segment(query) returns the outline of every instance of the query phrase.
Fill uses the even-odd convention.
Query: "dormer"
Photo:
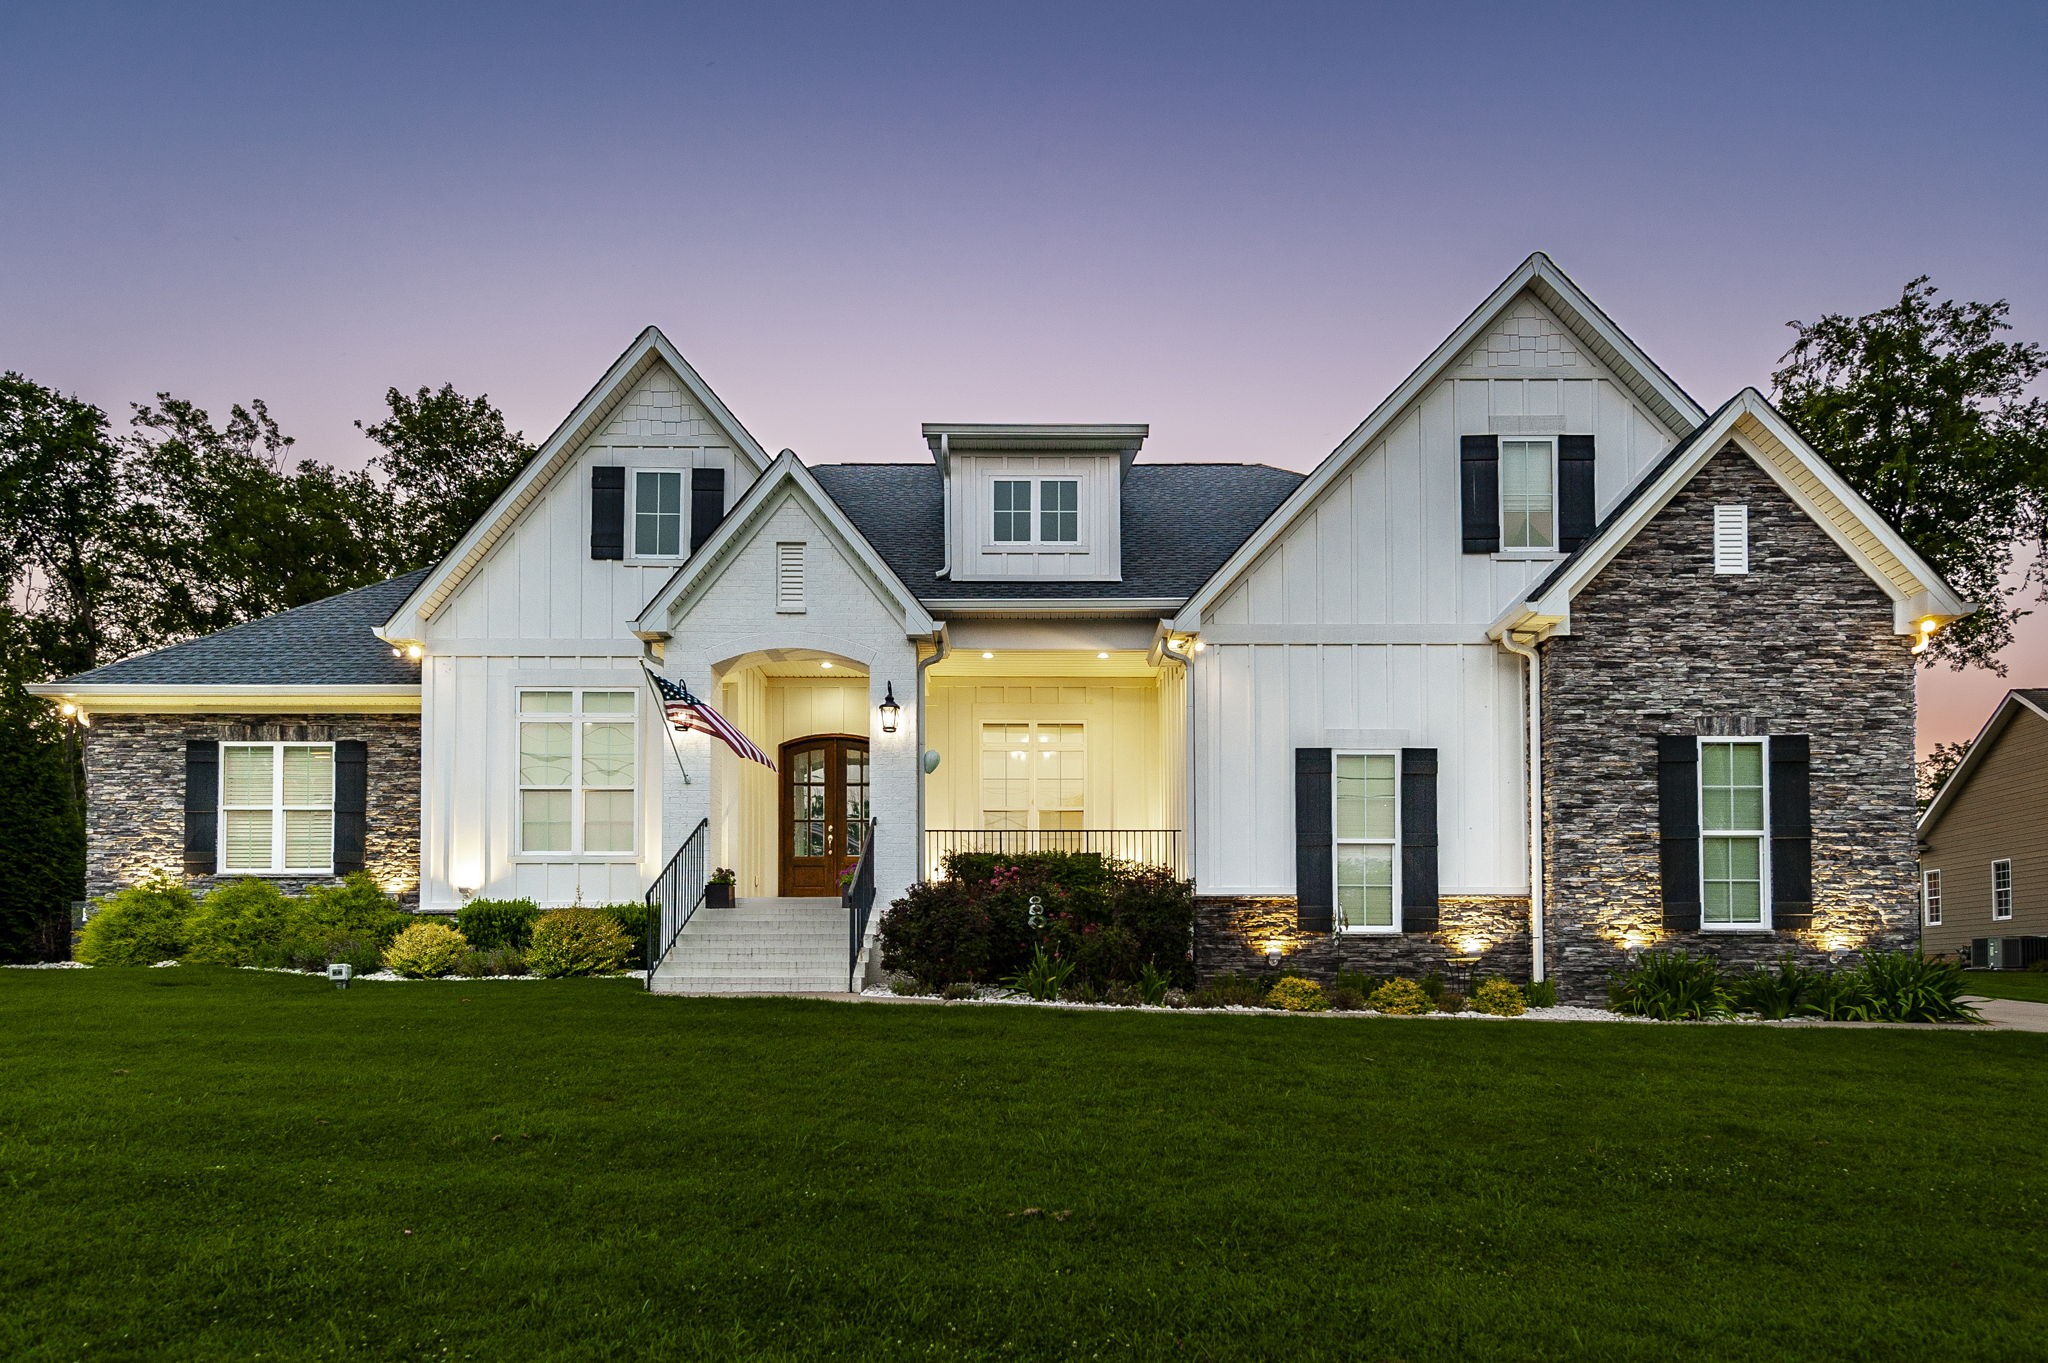
[[[925,424],[921,430],[944,479],[947,577],[960,582],[1024,579],[1115,582],[1122,579],[1120,514],[1123,478],[1150,430],[1147,425]]]

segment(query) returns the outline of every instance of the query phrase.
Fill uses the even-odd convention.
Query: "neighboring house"
[[[1922,946],[1929,954],[1965,953],[1976,968],[2019,969],[2048,958],[2048,689],[2010,690],[1919,820]]]
[[[429,912],[481,895],[592,903],[662,893],[692,904],[707,863],[736,869],[740,909],[694,919],[657,979],[679,987],[828,986],[875,967],[832,895],[861,855],[882,905],[959,849],[1077,848],[1172,865],[1196,882],[1200,968],[1423,971],[1449,964],[1557,978],[1568,996],[1594,996],[1629,952],[1652,945],[1704,948],[1734,962],[1898,946],[1914,939],[1913,648],[1968,608],[1752,389],[1706,413],[1540,253],[1523,264],[1315,471],[1144,460],[1145,425],[926,425],[929,462],[808,467],[787,451],[772,460],[657,330],[643,332],[449,557],[429,571],[43,687],[87,714],[93,893],[140,874],[324,876],[361,864]],[[671,740],[639,672],[643,660],[712,703],[779,761],[775,774],[694,733]]]

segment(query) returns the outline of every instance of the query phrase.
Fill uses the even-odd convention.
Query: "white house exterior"
[[[1175,866],[1197,891],[1199,968],[1421,969],[1457,960],[1591,990],[1621,952],[1659,941],[1729,952],[1853,951],[1909,933],[1913,910],[1911,649],[1968,607],[1751,391],[1704,412],[1543,255],[1528,259],[1314,470],[1156,462],[1143,425],[926,424],[918,463],[808,467],[789,451],[771,458],[657,330],[637,338],[445,561],[405,578],[44,687],[91,717],[93,891],[155,869],[204,879],[241,873],[265,816],[284,838],[320,823],[319,808],[254,807],[250,772],[318,767],[325,744],[335,765],[331,846],[272,847],[262,873],[302,881],[366,867],[426,912],[451,912],[473,896],[598,903],[664,892],[694,905],[709,865],[736,871],[742,956],[770,957],[779,913],[841,923],[840,880],[864,850],[881,907],[960,848],[1093,850]],[[705,736],[666,726],[643,666],[707,700],[778,762],[774,773]],[[871,919],[864,939],[749,976],[784,987],[843,987],[876,971]],[[716,972],[681,973],[689,929],[655,979],[716,988]]]

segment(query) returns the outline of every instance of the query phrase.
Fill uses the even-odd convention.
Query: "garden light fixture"
[[[352,966],[344,962],[330,963],[327,969],[327,976],[335,985],[339,989],[347,989],[353,974]]]

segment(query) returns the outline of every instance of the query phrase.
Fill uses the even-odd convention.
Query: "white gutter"
[[[924,862],[924,838],[926,834],[926,787],[928,776],[924,766],[926,747],[926,713],[928,698],[927,669],[945,658],[951,650],[947,625],[942,621],[931,637],[936,649],[931,657],[919,660],[916,666],[917,740],[916,802],[917,822],[914,837],[919,880],[925,880],[928,869]]]
[[[1178,652],[1173,649],[1170,635],[1162,634],[1159,643],[1161,655],[1173,659],[1183,665],[1183,684],[1186,700],[1184,774],[1185,878],[1192,880],[1195,867],[1196,817],[1197,803],[1196,793],[1195,697],[1191,655]]]
[[[1532,947],[1531,981],[1536,983],[1545,979],[1544,958],[1545,951],[1542,831],[1542,754],[1540,656],[1533,645],[1521,643],[1510,633],[1503,631],[1496,640],[1505,650],[1524,659],[1527,678],[1528,736],[1528,805],[1531,943]]]

